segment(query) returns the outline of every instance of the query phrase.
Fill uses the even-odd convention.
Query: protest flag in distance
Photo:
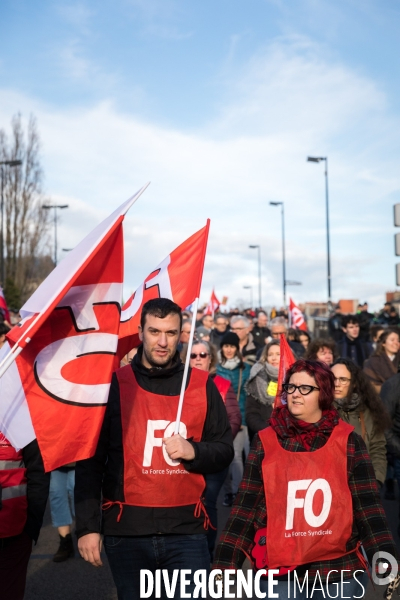
[[[7,336],[6,350],[2,349],[0,360],[15,347],[19,346],[19,354],[0,380],[0,429],[16,448],[22,448],[36,436],[47,472],[68,463],[94,455],[107,401],[118,341],[123,277],[123,237],[122,222],[127,211],[144,190],[145,186],[90,233],[56,268],[21,309],[23,319],[21,327],[14,327]]]
[[[121,358],[140,344],[138,333],[138,327],[140,323],[141,310],[144,303],[151,299],[160,297],[170,299],[181,307],[186,307],[193,303],[195,299],[199,297],[202,278],[210,224],[210,220],[207,220],[207,224],[201,229],[186,240],[172,252],[149,274],[122,308],[120,329],[119,333],[118,356]]]
[[[292,327],[300,330],[307,331],[307,325],[303,314],[300,310],[298,306],[294,303],[292,299],[290,298],[289,310],[290,314],[290,322]]]
[[[214,316],[215,313],[219,308],[221,304],[217,297],[216,296],[214,289],[213,288],[211,295],[210,300],[204,311],[203,315],[209,315]]]

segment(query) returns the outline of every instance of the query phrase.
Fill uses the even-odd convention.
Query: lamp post
[[[283,281],[283,305],[286,309],[286,287],[287,283],[286,276],[286,269],[285,246],[285,234],[284,211],[284,202],[270,202],[270,205],[275,206],[281,206],[282,236],[282,259]]]
[[[249,245],[249,248],[254,249],[258,249],[258,269],[259,289],[259,307],[261,310],[262,306],[261,285],[261,258],[260,245]]]
[[[243,286],[244,289],[249,289],[250,291],[250,297],[251,309],[253,309],[253,287],[249,285]]]
[[[327,273],[328,295],[328,311],[330,311],[332,306],[331,295],[331,276],[330,253],[330,239],[329,216],[329,205],[328,182],[328,157],[310,157],[310,155],[307,159],[308,162],[318,163],[325,160],[325,186],[326,208],[326,224],[327,246]]]
[[[47,209],[54,209],[54,232],[55,236],[54,247],[54,263],[56,267],[57,265],[57,209],[64,209],[69,207],[69,205],[65,204],[67,205],[42,205],[42,208]]]
[[[0,252],[1,270],[0,274],[1,280],[1,285],[5,286],[5,272],[4,249],[4,172],[3,167],[7,166],[12,167],[16,167],[22,165],[22,160],[6,160],[4,161],[0,161],[1,177],[1,199],[0,208],[1,218],[0,229],[1,227],[0,235],[1,239],[0,244]]]

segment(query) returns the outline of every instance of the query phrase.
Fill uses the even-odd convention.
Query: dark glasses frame
[[[298,390],[300,394],[304,396],[308,395],[314,390],[320,390],[320,388],[314,386],[303,384],[299,386],[289,383],[285,383],[282,387],[284,391],[288,394],[292,394],[297,390]]]

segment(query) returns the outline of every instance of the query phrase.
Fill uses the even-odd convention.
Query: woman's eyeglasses
[[[338,382],[341,384],[346,384],[346,383],[351,381],[351,379],[346,377],[339,377],[334,379],[335,383]]]
[[[283,384],[283,389],[286,393],[291,394],[292,394],[297,390],[299,391],[302,396],[310,394],[313,390],[320,390],[320,388],[314,386],[308,385],[303,385],[297,386],[293,384],[287,383],[289,384]]]
[[[199,357],[199,358],[204,359],[208,356],[209,356],[209,354],[205,352],[200,352],[199,354],[193,353],[190,354],[190,359],[195,359]]]

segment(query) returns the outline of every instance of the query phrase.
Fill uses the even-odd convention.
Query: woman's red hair
[[[330,408],[334,399],[334,395],[335,381],[334,376],[330,368],[324,363],[318,361],[299,359],[287,370],[284,383],[289,383],[291,377],[294,373],[305,372],[314,378],[317,386],[320,390],[319,395],[319,406],[321,410],[326,410]]]

